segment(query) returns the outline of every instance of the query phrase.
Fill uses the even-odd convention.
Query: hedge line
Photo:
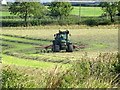
[[[108,25],[112,24],[110,20],[111,19],[108,19],[104,17],[81,17],[81,21],[78,16],[70,16],[70,17],[58,20],[58,19],[47,18],[43,19],[39,19],[33,20],[34,19],[28,20],[27,25],[30,26],[46,25],[74,25],[79,24],[77,25],[81,24],[84,25],[82,24],[91,26],[104,25]],[[25,22],[20,20],[9,20],[5,19],[7,20],[2,20],[0,23],[2,23],[2,26],[5,27],[10,27],[13,26],[11,27],[21,26],[25,26]],[[118,17],[115,18],[115,23],[119,23]]]

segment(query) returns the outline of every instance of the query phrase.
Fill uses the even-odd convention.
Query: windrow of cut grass
[[[2,46],[2,50],[4,50],[9,49],[15,47],[12,45],[7,44],[3,43],[0,43],[1,48]]]
[[[10,56],[6,55],[2,55],[2,59],[3,57],[2,62],[4,65],[15,65],[19,66],[23,67],[21,66],[25,67],[29,67],[38,68],[47,69],[55,67],[56,65],[59,66],[63,64],[49,62],[36,61],[32,60],[25,59],[21,59],[17,57]],[[69,65],[71,64],[64,64],[66,65],[62,65],[65,66],[66,68],[71,66]]]
[[[43,39],[32,37],[28,37],[27,35],[25,36],[16,35],[6,34],[1,34],[4,38],[4,36],[9,37],[20,38],[29,40],[40,41],[48,41],[49,42],[53,40]]]
[[[6,36],[2,36],[2,40],[5,41],[9,41],[13,42],[26,44],[39,45],[47,45],[48,44],[49,46],[50,42],[51,41],[47,42],[49,41],[39,40],[34,40],[25,38],[13,37]]]
[[[72,62],[72,60],[66,60],[69,58],[65,58],[61,59],[63,58],[53,57],[55,58],[43,55],[38,56],[34,56],[27,54],[15,52],[6,51],[5,53],[4,51],[4,54],[10,56],[17,57],[21,59],[24,59],[33,60],[47,62],[58,63],[67,64]]]
[[[13,52],[26,49],[29,48],[33,48],[35,46],[32,45],[24,44],[12,42],[6,41],[2,41],[3,44],[6,44],[12,46],[11,48],[6,49],[2,51],[3,53],[7,51]]]
[[[36,53],[38,51],[40,52],[40,48],[39,50],[36,51],[36,48],[34,47],[39,46],[43,46],[51,44],[50,43],[50,41],[49,40],[45,40],[33,38],[27,37],[26,38],[21,36],[22,37],[18,36],[5,35],[1,35],[3,36],[0,36],[3,44],[6,44],[11,46],[13,47],[9,47],[6,51],[5,49],[3,51],[3,53],[7,51],[12,52],[27,53],[31,53],[29,52],[34,53]],[[4,46],[5,47],[3,48],[7,48],[7,45],[6,47]],[[42,49],[44,49],[43,47]]]

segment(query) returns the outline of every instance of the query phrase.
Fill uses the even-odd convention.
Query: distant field
[[[75,6],[71,13],[73,15],[79,15],[79,9],[80,8],[81,12],[80,10],[81,17],[82,16],[100,16],[103,12],[101,8],[99,7],[80,7],[82,8],[78,7],[77,5],[76,8]]]
[[[5,11],[1,12],[0,10],[0,15],[5,16],[13,16],[13,15],[9,13],[11,12]]]
[[[81,7],[81,16],[100,16],[102,13],[103,12],[100,7]],[[73,15],[79,15],[79,7],[78,6],[74,6],[74,8],[70,14]],[[0,15],[5,16],[13,16],[13,15],[9,13],[11,12],[5,11],[1,12],[0,10]]]

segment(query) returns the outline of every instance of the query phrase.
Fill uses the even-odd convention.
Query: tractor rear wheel
[[[60,50],[60,46],[58,45],[53,45],[52,50],[54,52],[59,52]]]
[[[73,52],[73,46],[74,45],[71,44],[67,45],[66,53],[67,52]]]

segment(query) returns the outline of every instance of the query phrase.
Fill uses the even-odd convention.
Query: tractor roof
[[[69,31],[68,30],[64,31],[60,31],[59,29],[59,34],[69,34]]]

